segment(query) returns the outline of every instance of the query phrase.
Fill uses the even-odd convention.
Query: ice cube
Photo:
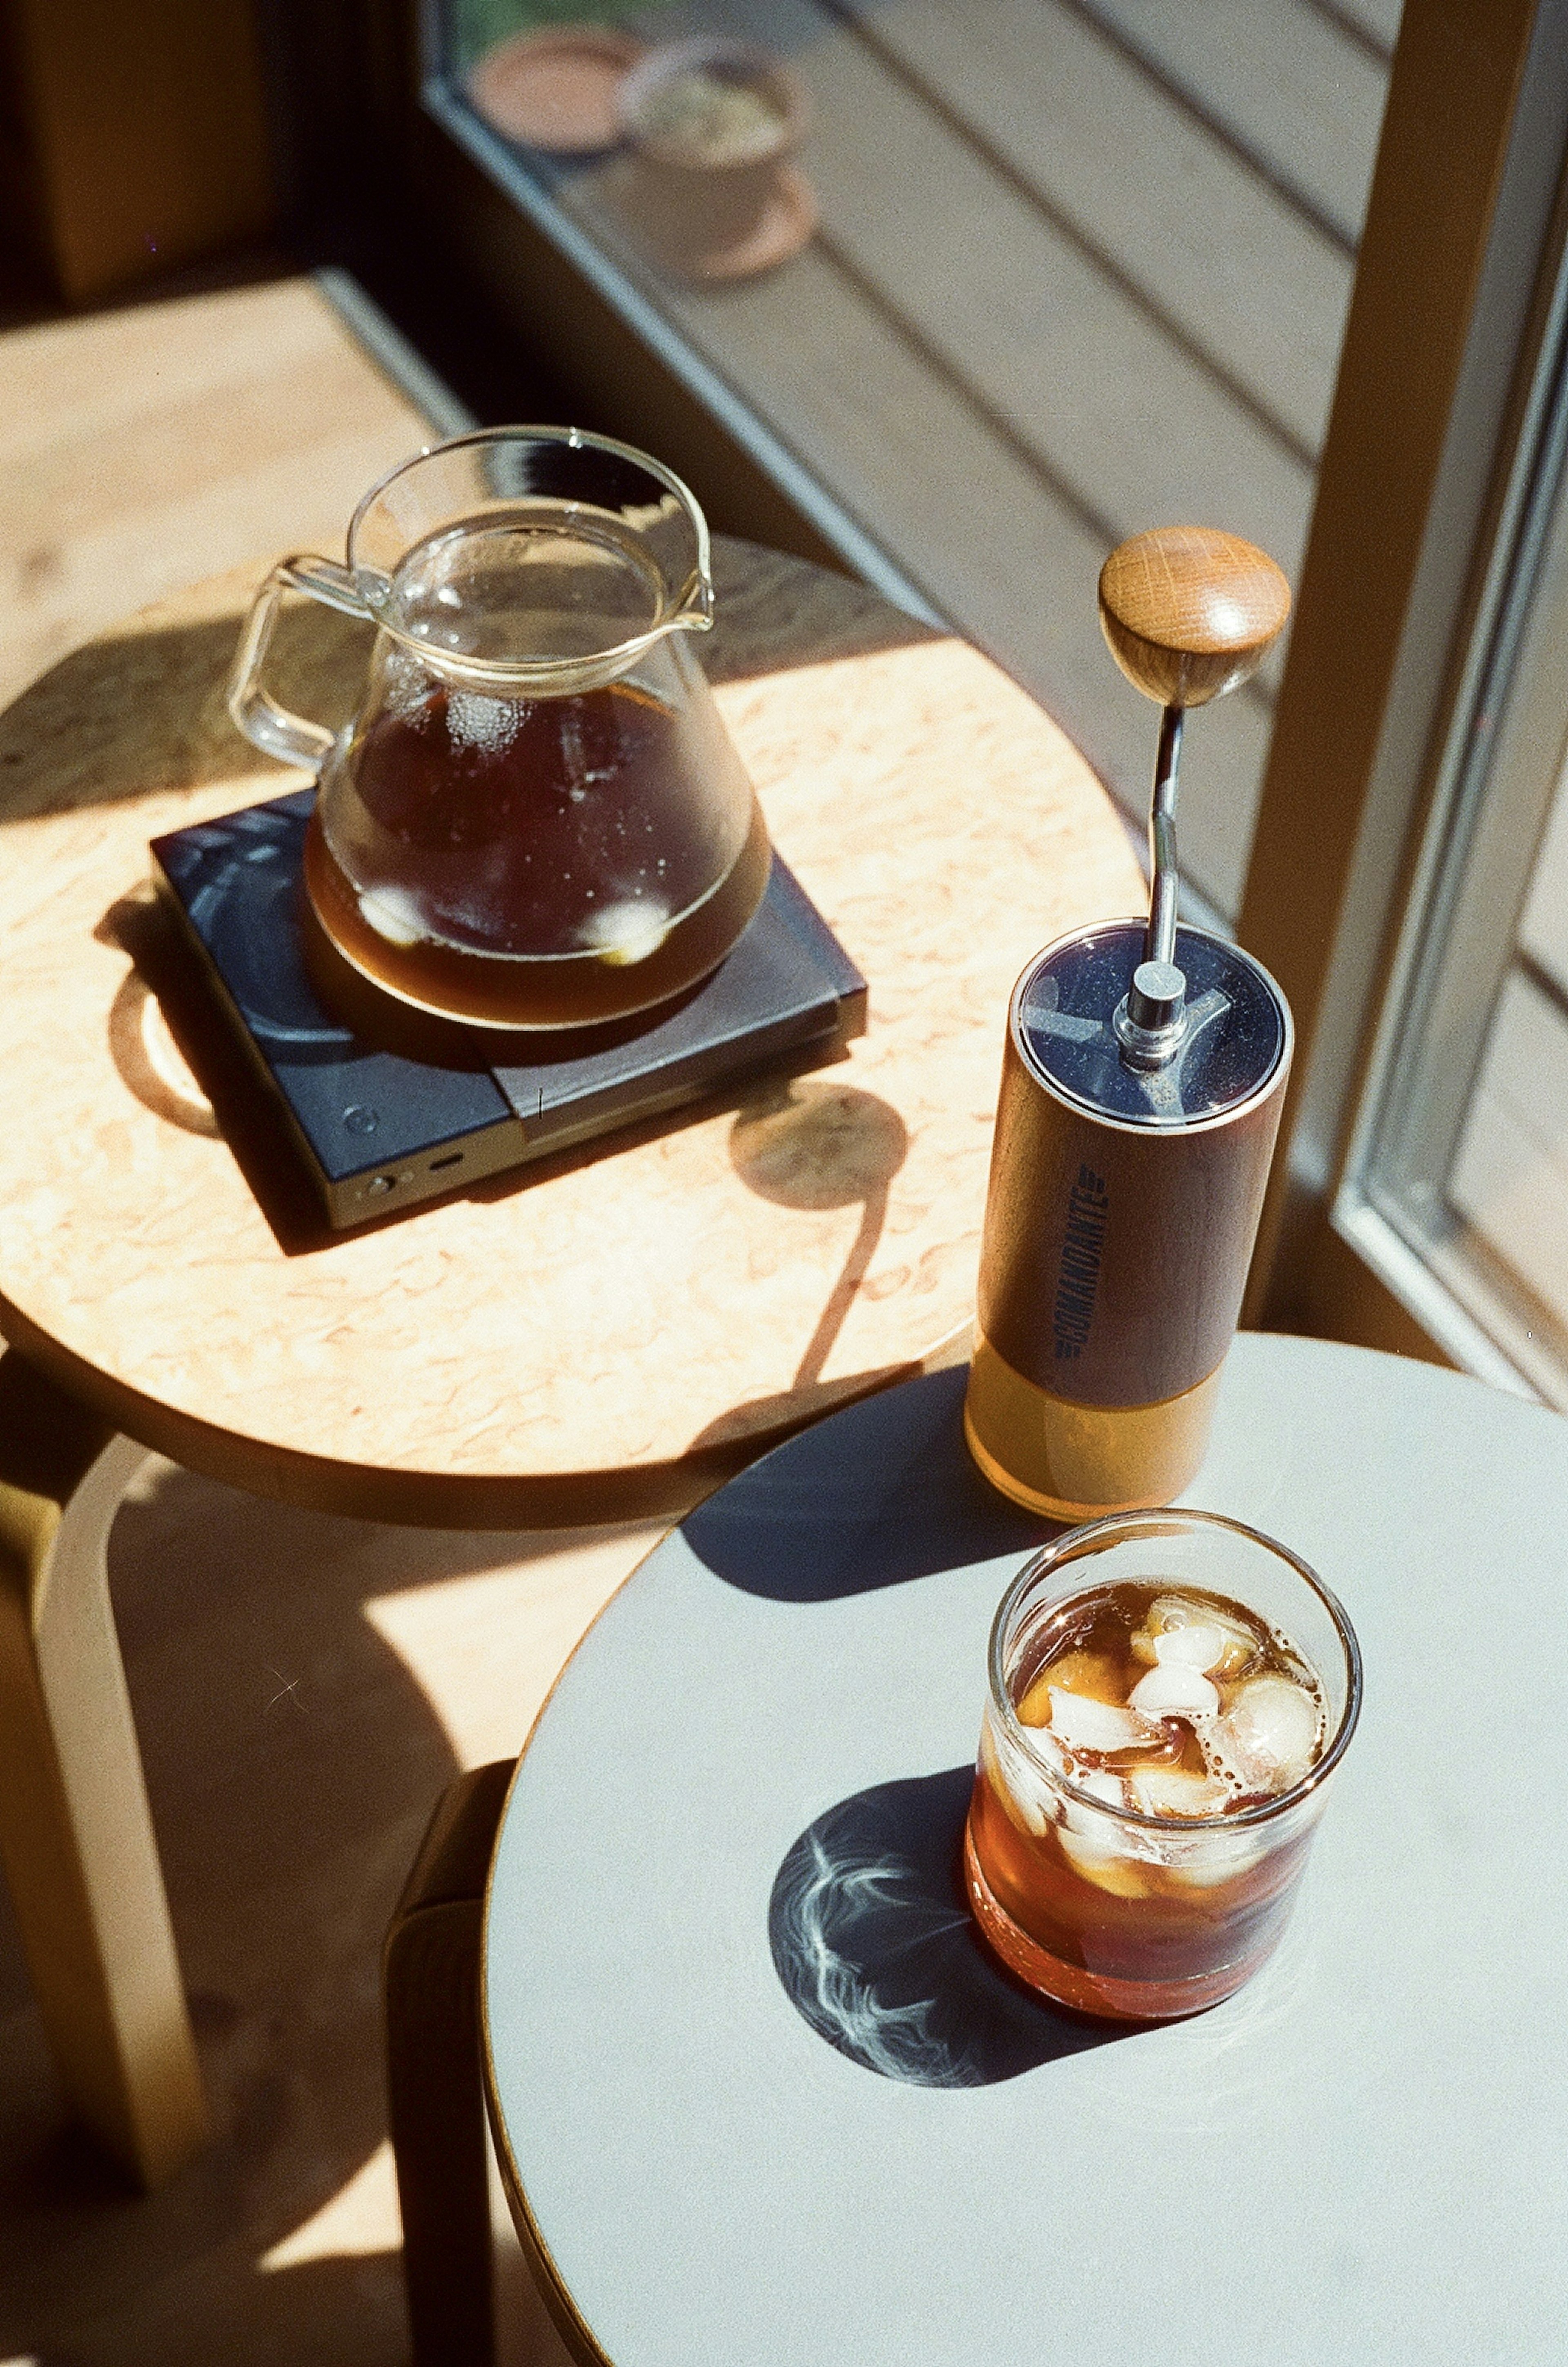
[[[1145,1815],[1166,1818],[1209,1818],[1224,1813],[1232,1797],[1229,1786],[1220,1778],[1174,1766],[1134,1770],[1127,1779],[1134,1806]]]
[[[1056,1838],[1066,1860],[1082,1877],[1111,1894],[1127,1897],[1142,1896],[1147,1887],[1146,1877],[1130,1846],[1133,1837],[1126,1827],[1088,1806],[1066,1801]],[[1070,1779],[1078,1789],[1114,1811],[1126,1806],[1122,1779],[1108,1772],[1075,1772]]]
[[[424,941],[429,932],[420,908],[410,894],[396,886],[387,885],[373,890],[361,892],[357,900],[362,918],[378,935],[396,946],[408,947]]]
[[[1050,1715],[1050,1680],[1043,1676],[1037,1679],[1026,1691],[1018,1703],[1016,1713],[1021,1725],[1032,1728],[1046,1727]]]
[[[1188,1888],[1201,1891],[1241,1877],[1267,1855],[1267,1843],[1244,1828],[1241,1831],[1197,1825],[1190,1836],[1175,1845],[1168,1872],[1173,1878]]]
[[[1136,1684],[1128,1697],[1128,1707],[1146,1717],[1159,1719],[1168,1716],[1212,1716],[1220,1707],[1219,1691],[1197,1665],[1165,1660],[1163,1657]]]
[[[1180,1767],[1139,1769],[1127,1778],[1133,1806],[1145,1814],[1171,1821],[1167,1829],[1152,1840],[1166,1879],[1200,1892],[1238,1878],[1268,1853],[1268,1838],[1251,1829],[1216,1823],[1235,1803],[1233,1785],[1216,1773],[1199,1774]]]
[[[1064,1773],[1068,1772],[1071,1763],[1066,1750],[1047,1727],[1031,1727],[1026,1733],[1028,1750],[1053,1770]],[[1018,1756],[1017,1746],[1009,1739],[1008,1747]]]
[[[1114,1847],[1062,1829],[1057,1837],[1064,1854],[1081,1877],[1115,1896],[1131,1898],[1145,1896],[1150,1886],[1140,1860],[1120,1853]]]
[[[1134,1748],[1158,1744],[1164,1739],[1156,1725],[1132,1709],[1119,1707],[1052,1685],[1047,1688],[1050,1707],[1049,1730],[1072,1756],[1102,1757]]]
[[[630,900],[603,906],[597,913],[589,916],[580,924],[580,938],[604,962],[612,966],[632,966],[646,959],[658,950],[669,934],[671,916],[659,904]]]
[[[1116,1662],[1109,1653],[1073,1650],[1046,1664],[1018,1704],[1020,1723],[1030,1726],[1044,1726],[1050,1716],[1049,1693],[1052,1686],[1120,1706],[1123,1696]]]
[[[1204,1734],[1204,1746],[1218,1768],[1246,1789],[1281,1794],[1306,1775],[1317,1754],[1320,1727],[1319,1705],[1304,1687],[1283,1676],[1267,1674],[1249,1679],[1238,1688],[1224,1716],[1213,1722]]]
[[[1179,1659],[1222,1680],[1238,1677],[1258,1654],[1261,1638],[1240,1621],[1229,1618],[1213,1605],[1175,1593],[1156,1597],[1145,1615],[1145,1624],[1131,1639],[1133,1652],[1146,1664]]]
[[[1224,1657],[1227,1640],[1224,1631],[1212,1622],[1203,1622],[1168,1628],[1155,1637],[1153,1646],[1156,1664],[1163,1666],[1186,1666],[1204,1672],[1217,1666]]]
[[[1054,1820],[1055,1801],[1045,1775],[1028,1762],[1027,1754],[1013,1744],[1000,1745],[988,1716],[982,1723],[979,1755],[980,1765],[1004,1813],[1018,1829],[1036,1839],[1043,1838]]]

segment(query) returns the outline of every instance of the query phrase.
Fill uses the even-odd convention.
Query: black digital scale
[[[866,1025],[866,983],[776,853],[767,892],[752,922],[721,966],[694,990],[649,1014],[580,1030],[512,1035],[437,1019],[403,1005],[359,976],[327,940],[302,889],[301,847],[315,793],[308,788],[153,840],[154,881],[305,1169],[334,1229],[412,1206],[452,1189],[693,1102],[757,1069],[777,1063],[797,1070],[834,1058]]]

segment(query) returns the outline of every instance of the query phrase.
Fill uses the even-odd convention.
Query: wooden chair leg
[[[479,1958],[484,1887],[514,1761],[505,1761],[473,1771],[450,1786],[439,1804],[389,1928],[383,1962],[389,2118],[402,2218],[404,2274],[416,2367],[491,2367],[494,2353],[491,2240],[479,2007]]]
[[[0,1351],[0,1847],[43,2021],[68,2096],[97,2137],[144,2186],[152,2187],[176,2171],[206,2141],[208,2121],[108,1592],[106,1547],[115,1512],[145,1452],[84,1410],[13,1350]]]

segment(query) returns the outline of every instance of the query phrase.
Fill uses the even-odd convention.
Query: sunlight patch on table
[[[324,2259],[377,2255],[400,2249],[401,2235],[393,2156],[389,2141],[384,2141],[357,2173],[313,2215],[262,2256],[259,2265],[264,2273],[276,2272]]]
[[[461,1764],[468,1767],[518,1752],[556,1676],[589,1624],[616,1588],[664,1535],[668,1523],[655,1522],[565,1534],[540,1554],[521,1557],[513,1566],[400,1591],[367,1601],[364,1614],[385,1642],[399,1655],[428,1697]]]

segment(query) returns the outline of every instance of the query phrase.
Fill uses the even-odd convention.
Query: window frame
[[[1417,1261],[1408,1285],[1428,1328],[1462,1362],[1507,1386],[1562,1403],[1565,1386],[1562,1356],[1540,1340],[1526,1310],[1526,1287],[1510,1288],[1497,1257],[1466,1242],[1442,1189],[1463,1135],[1500,997],[1519,966],[1517,946],[1540,844],[1568,757],[1568,270],[1559,254],[1552,323],[1537,383],[1540,416],[1521,442],[1519,517],[1483,663],[1475,664],[1459,726],[1449,734],[1427,856],[1376,1042],[1333,1219],[1376,1271]]]
[[[1529,1395],[1531,1383],[1370,1194],[1368,1162],[1439,884],[1462,838],[1466,798],[1475,798],[1481,698],[1517,614],[1560,315],[1563,170],[1568,150],[1568,0],[1406,0],[1237,935],[1280,980],[1297,1016],[1298,1054],[1243,1319],[1320,1332],[1458,1365]]]

